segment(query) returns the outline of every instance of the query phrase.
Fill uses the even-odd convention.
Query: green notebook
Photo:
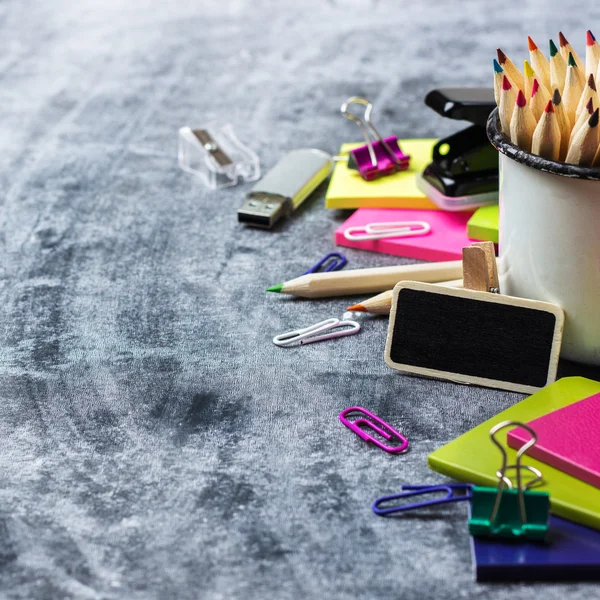
[[[469,220],[467,224],[467,234],[469,238],[480,241],[491,241],[497,244],[499,240],[499,208],[498,204],[494,204],[478,208]]]
[[[490,438],[489,431],[493,425],[505,420],[530,421],[600,392],[600,382],[580,377],[570,377],[561,379],[504,411],[430,454],[427,460],[430,468],[458,480],[482,486],[496,486],[498,481],[495,472],[501,467],[501,454]],[[551,512],[558,516],[600,530],[600,489],[525,455],[522,460],[523,464],[537,467],[543,473],[543,485],[535,486],[536,490],[550,492]],[[516,451],[506,445],[507,428],[499,438],[508,454],[509,464],[515,464]],[[598,443],[596,439],[589,443]]]

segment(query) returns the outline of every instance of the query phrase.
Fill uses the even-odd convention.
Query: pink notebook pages
[[[335,241],[337,245],[398,256],[435,262],[462,259],[462,248],[473,243],[466,234],[467,222],[474,212],[448,212],[432,210],[390,209],[373,209],[363,208],[355,211],[335,232]],[[343,234],[348,227],[362,227],[368,224],[399,221],[424,221],[430,225],[431,231],[426,235],[410,237],[387,238],[375,240],[349,241]]]
[[[599,393],[541,417],[528,423],[538,436],[538,442],[527,451],[528,455],[592,485],[600,488],[600,393]],[[508,432],[507,441],[509,446],[516,450],[531,439],[530,435],[520,427]]]

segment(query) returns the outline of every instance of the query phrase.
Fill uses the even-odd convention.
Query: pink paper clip
[[[408,447],[409,442],[405,437],[381,419],[366,409],[358,406],[353,406],[342,411],[339,416],[340,421],[365,441],[372,443],[381,449],[389,453],[400,453],[405,451]],[[386,440],[398,439],[401,443],[399,446],[391,447],[386,445],[382,442],[363,429],[361,425],[369,428]],[[370,420],[361,416],[357,419],[353,421],[347,420],[346,415],[351,412],[356,412],[368,416]]]
[[[396,136],[382,137],[372,123],[370,117],[373,103],[363,98],[357,97],[351,97],[341,106],[341,111],[344,116],[358,124],[362,131],[365,139],[365,145],[350,151],[348,158],[348,168],[357,170],[363,179],[367,181],[399,171],[405,170],[409,167],[410,157],[401,150]],[[365,106],[364,120],[348,111],[349,104],[360,104]],[[375,140],[371,141],[371,133]]]

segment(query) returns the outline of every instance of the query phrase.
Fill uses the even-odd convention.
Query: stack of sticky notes
[[[455,260],[462,258],[462,248],[469,245],[473,240],[498,242],[498,205],[481,207],[475,211],[453,212],[442,211],[417,187],[416,176],[422,172],[432,160],[432,151],[437,141],[433,139],[408,139],[399,141],[402,150],[411,156],[408,169],[369,181],[363,180],[358,171],[348,168],[348,162],[342,159],[353,149],[364,144],[343,144],[340,151],[341,160],[335,166],[326,196],[326,208],[337,209],[359,209],[336,230],[335,239],[338,245],[410,258],[433,261]],[[424,236],[388,237],[375,240],[348,240],[344,234],[346,228],[401,221],[423,221],[432,229]]]
[[[585,459],[583,469],[588,471],[598,456],[597,447],[600,442],[600,429],[593,425],[597,420],[591,421],[590,426],[583,429],[582,417],[598,401],[594,399],[588,406],[574,407],[575,403],[600,393],[600,382],[578,377],[561,379],[490,419],[429,455],[428,462],[432,469],[460,480],[482,485],[497,485],[496,472],[501,465],[501,454],[490,439],[489,432],[492,426],[506,420],[530,423],[536,432],[534,420],[564,408],[568,406],[568,413],[576,415],[576,421],[566,420],[564,412],[545,422],[539,433],[540,439],[545,431],[544,440],[537,451],[538,455],[546,448],[546,457],[549,448],[557,449],[563,462],[567,453],[580,465]],[[600,530],[600,489],[564,471],[564,462],[557,467],[536,458],[531,448],[526,455],[526,463],[540,470],[543,475],[543,484],[535,489],[551,492],[551,512],[556,515]],[[517,452],[505,442],[509,464],[514,464]],[[551,440],[545,436],[552,430],[556,434],[557,422],[563,441]],[[511,435],[516,446],[520,435],[518,431]]]
[[[535,489],[549,492],[552,514],[545,543],[527,541],[518,543],[494,538],[485,539],[473,538],[471,543],[477,581],[586,580],[600,580],[600,414],[600,382],[578,377],[562,379],[534,394],[430,454],[428,461],[430,468],[459,480],[486,486],[498,486],[497,472],[502,463],[502,455],[490,439],[489,430],[501,421],[516,421],[528,424],[536,432],[537,442],[522,459],[522,463],[540,469],[543,480]],[[509,464],[515,464],[516,450],[532,438],[523,429],[516,427],[508,432],[506,441],[497,438],[507,452]]]
[[[431,139],[409,139],[399,141],[400,146],[405,153],[410,155],[410,164],[408,169],[370,181],[366,181],[361,178],[359,172],[348,168],[347,160],[339,160],[334,169],[326,195],[325,206],[331,209],[353,209],[362,207],[377,208],[394,208],[437,209],[437,206],[418,189],[415,175],[421,173],[431,160],[432,150],[437,140]],[[340,151],[340,156],[347,156],[350,150],[362,146],[364,143],[343,144]]]
[[[467,234],[466,225],[473,212],[448,212],[437,210],[372,209],[368,208],[360,208],[335,231],[335,240],[336,244],[353,248],[411,258],[432,261],[462,260],[462,249],[472,243]],[[425,235],[401,237],[390,237],[372,240],[348,240],[345,236],[346,229],[363,227],[373,223],[408,222],[421,221],[426,223],[431,227],[431,231]]]

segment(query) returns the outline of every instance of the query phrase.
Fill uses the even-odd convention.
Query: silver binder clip
[[[182,127],[179,131],[178,159],[180,167],[184,170],[200,177],[205,184],[212,189],[227,187],[236,185],[239,181],[256,181],[260,176],[259,158],[253,151],[239,141],[235,134],[231,125],[218,126],[213,123],[203,128],[193,130],[189,127]]]

